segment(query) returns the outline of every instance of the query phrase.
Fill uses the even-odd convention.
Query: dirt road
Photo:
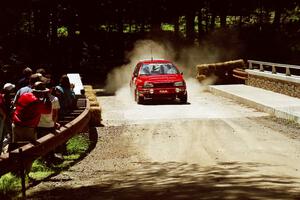
[[[108,96],[98,97],[103,109],[103,127],[98,128],[98,141],[96,147],[87,157],[67,171],[29,190],[29,199],[127,199],[254,199],[300,199],[300,131],[298,126],[278,120],[248,107],[241,105],[236,102],[201,91],[195,92],[189,98],[189,104],[183,105],[173,103],[138,105],[128,98],[127,88],[118,91],[117,96]]]

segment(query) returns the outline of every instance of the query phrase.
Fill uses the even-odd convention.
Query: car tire
[[[138,91],[136,91],[135,94],[135,100],[137,103],[138,104],[143,104],[144,102],[144,100],[142,96],[141,98],[138,94]]]
[[[180,103],[185,104],[187,103],[187,94],[183,95],[185,96],[180,97]]]

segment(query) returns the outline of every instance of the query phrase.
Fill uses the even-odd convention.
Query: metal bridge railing
[[[256,69],[256,68],[263,72],[268,66],[268,68],[271,67],[272,73],[272,74],[276,74],[277,72],[277,68],[285,68],[285,75],[287,76],[291,76],[291,69],[300,70],[300,66],[295,65],[283,64],[267,62],[252,60],[248,60],[248,63],[249,69]],[[300,74],[300,71],[299,72]]]

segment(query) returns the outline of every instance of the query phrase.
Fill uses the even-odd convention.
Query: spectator
[[[60,106],[59,101],[57,97],[51,94],[53,89],[50,84],[48,86],[50,89],[48,93],[46,93],[47,97],[50,101],[52,106],[51,105],[51,110],[50,112],[42,113],[41,116],[40,120],[38,124],[38,137],[42,137],[47,134],[51,132],[51,133],[55,133],[55,129],[59,127],[58,120],[58,112],[60,108]]]
[[[10,146],[10,151],[18,147],[17,143],[21,142],[32,141],[36,140],[37,138],[36,128],[39,122],[42,113],[51,113],[51,103],[47,95],[44,95],[49,91],[42,82],[36,82],[33,87],[32,92],[25,93],[20,96],[16,104],[16,108],[13,114],[12,121],[13,121],[12,126],[12,143]]]
[[[46,70],[43,68],[38,68],[36,71],[36,73],[40,74],[44,77],[46,77]]]
[[[10,142],[11,134],[11,119],[13,107],[13,100],[15,93],[15,85],[10,83],[6,83],[3,87],[3,91],[4,103],[6,115],[7,116],[6,119],[4,127],[4,132],[3,137],[4,135],[3,147],[4,147]]]
[[[47,84],[52,84],[54,83],[51,77],[51,74],[46,72],[47,71],[43,68],[39,68],[35,71],[37,72],[35,73],[39,75],[41,80],[39,81],[45,82]]]
[[[41,76],[38,74],[33,74],[30,76],[29,83],[28,85],[23,87],[18,90],[15,96],[13,103],[15,105],[18,100],[18,99],[21,95],[25,93],[32,92],[32,88],[33,86],[36,82],[41,80]]]
[[[2,151],[2,147],[4,136],[4,126],[6,118],[6,114],[5,107],[4,98],[2,94],[0,94],[0,151],[1,149],[0,153],[0,155]]]
[[[58,123],[58,112],[60,108],[60,106],[59,101],[57,97],[51,94],[53,89],[50,79],[47,86],[50,90],[49,91],[46,95],[48,95],[52,106],[51,107],[51,112],[49,113],[44,113],[44,111],[41,115],[40,120],[38,124],[37,130],[38,138],[42,137],[48,134],[49,133],[55,133],[57,128],[59,128],[60,125]],[[59,155],[61,154],[55,154],[54,151],[52,151],[45,156],[45,160],[46,162],[50,161],[51,162],[53,161],[57,158],[61,158],[63,157]],[[58,151],[61,149],[57,149]]]
[[[6,83],[3,87],[3,94],[5,102],[5,107],[9,114],[10,113],[11,113],[13,106],[12,108],[13,104],[13,100],[15,95],[15,85],[11,83]]]
[[[60,112],[61,110],[60,115],[63,115],[71,112],[75,107],[76,102],[75,99],[75,94],[73,90],[74,86],[75,85],[71,84],[67,75],[63,75],[60,80],[60,84],[59,85],[55,87],[55,96],[57,96],[61,107]]]
[[[32,70],[31,68],[27,67],[23,70],[23,76],[17,83],[17,89],[19,89],[28,85],[29,85],[30,76],[31,76],[33,71]]]

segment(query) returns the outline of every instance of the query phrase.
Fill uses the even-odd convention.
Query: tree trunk
[[[222,28],[226,28],[226,21],[227,15],[225,13],[221,13],[220,18],[221,29]]]
[[[174,27],[175,35],[178,36],[179,36],[179,16],[176,16],[174,19]]]
[[[207,10],[205,13],[205,32],[207,33],[209,29],[209,16]]]
[[[239,22],[238,26],[240,30],[242,29],[243,21],[243,16],[241,14],[239,17]]]
[[[120,16],[118,19],[118,30],[119,34],[123,35],[121,34],[123,34],[124,25],[122,17]]]
[[[281,29],[280,28],[281,20],[282,11],[282,7],[277,7],[275,11],[275,15],[273,23],[274,28],[277,30]]]
[[[152,19],[151,26],[151,31],[154,32],[160,32],[161,30],[161,24],[160,20],[156,18],[157,19]]]
[[[189,12],[186,16],[186,36],[188,41],[193,42],[195,38],[195,14],[193,12]]]
[[[211,18],[210,29],[213,30],[215,29],[215,20],[216,16],[214,12],[212,12]]]
[[[60,65],[58,55],[58,45],[57,26],[58,18],[57,20],[58,15],[57,12],[57,8],[56,1],[53,1],[50,11],[50,21],[49,36],[50,34],[49,40],[49,44],[51,53],[51,57],[52,63],[51,63],[54,68],[51,70],[57,70]]]
[[[200,10],[198,13],[198,39],[200,43],[202,36],[203,38],[204,33],[203,26],[202,27],[202,22],[203,18],[202,20],[202,14]]]

